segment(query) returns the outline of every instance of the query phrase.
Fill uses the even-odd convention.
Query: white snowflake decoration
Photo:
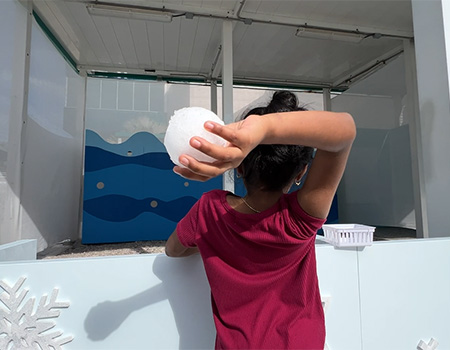
[[[69,302],[57,302],[58,289],[54,289],[47,303],[47,295],[42,296],[36,310],[34,311],[35,298],[29,298],[24,305],[23,302],[28,292],[27,288],[20,290],[26,278],[21,276],[12,288],[4,280],[0,280],[0,286],[4,291],[0,296],[0,350],[25,349],[60,350],[61,346],[73,340],[73,336],[61,337],[62,331],[47,332],[57,325],[50,319],[59,317],[61,308],[69,308]],[[2,303],[6,308],[2,307]]]

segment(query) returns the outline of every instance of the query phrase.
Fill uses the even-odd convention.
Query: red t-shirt
[[[296,193],[283,195],[274,206],[260,213],[254,214],[239,213],[230,206],[226,199],[228,192],[220,190],[214,190],[204,194],[177,226],[177,232],[180,242],[187,247],[197,246],[201,254],[211,289],[213,314],[217,333],[216,340],[216,349],[324,349],[325,326],[316,270],[315,245],[315,233],[323,224],[325,220],[312,217],[303,211],[298,202]]]

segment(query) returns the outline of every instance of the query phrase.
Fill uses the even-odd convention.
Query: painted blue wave
[[[116,222],[106,221],[99,218],[95,217],[84,211],[83,214],[83,231],[82,240],[83,244],[92,244],[118,242],[147,241],[148,240],[167,240],[170,235],[175,229],[177,223],[164,218],[152,213],[146,212],[131,220],[122,222]]]
[[[148,132],[139,132],[133,135],[123,143],[119,144],[112,144],[106,141],[99,135],[95,132],[91,130],[86,130],[86,136],[85,145],[88,146],[97,147],[119,155],[127,155],[129,151],[135,156],[151,152],[167,152],[163,143],[154,135]]]
[[[147,167],[135,164],[128,164],[109,168],[93,172],[86,172],[84,179],[84,200],[86,200],[112,194],[117,194],[135,198],[156,197],[167,201],[184,196],[191,196],[199,199],[203,193],[215,188],[222,188],[222,176],[217,177],[205,182],[187,180],[178,175],[171,170],[164,170]],[[97,187],[99,183],[102,183],[102,188]]]
[[[174,165],[170,159],[169,155],[164,152],[156,152],[148,153],[137,156],[124,156],[113,153],[97,147],[86,146],[85,151],[85,171],[90,172],[126,164],[136,164],[148,167],[166,170],[172,169]]]
[[[183,218],[184,216],[195,203],[198,199],[188,196],[183,197],[167,202],[157,198],[135,199],[127,196],[119,195],[108,195],[84,201],[84,211],[100,219],[113,222],[121,222],[130,220],[145,212],[150,212],[158,215],[172,221],[177,222]]]

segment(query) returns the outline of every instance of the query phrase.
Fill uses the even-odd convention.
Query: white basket
[[[362,225],[358,224],[330,224],[328,225],[323,225],[324,236],[324,240],[329,243],[336,247],[343,247],[366,246],[371,245],[373,241],[373,234],[375,230],[375,227]]]

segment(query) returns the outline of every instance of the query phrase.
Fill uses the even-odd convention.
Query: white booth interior
[[[64,240],[78,241],[83,233],[85,189],[85,159],[87,130],[93,131],[109,144],[120,145],[137,133],[148,132],[161,141],[173,110],[194,105],[215,110],[226,122],[235,119],[249,106],[268,99],[274,89],[293,89],[308,108],[351,112],[359,132],[337,195],[339,222],[365,224],[388,230],[390,238],[363,249],[340,250],[318,243],[318,265],[322,296],[326,302],[327,342],[329,349],[414,349],[421,340],[439,339],[439,349],[450,349],[450,339],[447,330],[450,307],[450,272],[448,214],[450,163],[449,155],[450,103],[447,56],[450,10],[444,1],[335,1],[273,1],[265,0],[231,1],[129,1],[130,16],[95,14],[97,2],[77,1],[32,1],[0,0],[0,44],[3,49],[0,58],[0,243],[6,249],[17,249],[15,242],[23,240],[26,245],[15,260],[28,260],[31,239],[38,241],[31,249],[42,250]],[[23,284],[36,297],[59,289],[58,300],[71,300],[67,310],[62,310],[57,325],[70,338],[57,337],[64,349],[138,349],[149,340],[157,348],[211,348],[214,339],[207,285],[200,260],[193,256],[183,265],[160,255],[130,257],[29,262],[5,262],[0,264],[0,286],[11,295],[20,293]],[[145,6],[171,17],[166,23],[146,18]],[[172,292],[180,277],[195,298]],[[113,312],[118,321],[99,326]],[[0,328],[0,350],[6,338]],[[421,238],[405,241],[394,238]],[[196,324],[187,315],[195,314]],[[108,5],[124,5],[111,0]]]

